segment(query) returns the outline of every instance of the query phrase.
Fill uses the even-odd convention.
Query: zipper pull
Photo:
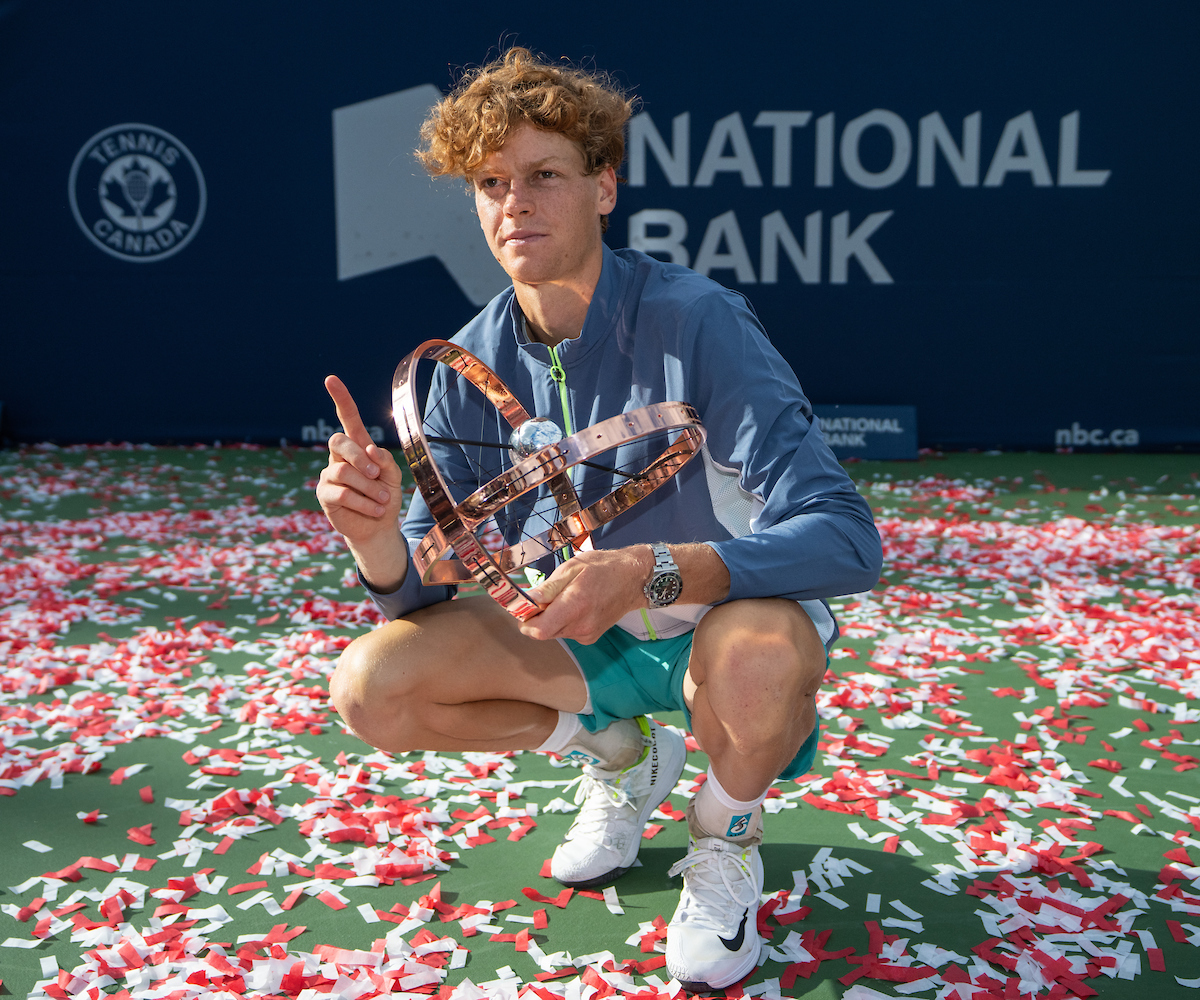
[[[552,380],[557,384],[560,400],[560,404],[564,422],[563,428],[568,436],[574,434],[574,429],[570,414],[569,399],[567,387],[565,370],[561,364],[557,351],[554,346],[549,346],[549,356],[551,364],[550,373]]]

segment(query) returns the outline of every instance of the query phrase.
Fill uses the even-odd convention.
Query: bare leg
[[[684,691],[690,707],[696,739],[707,754],[723,788],[739,801],[757,799],[786,767],[816,725],[814,696],[825,674],[825,650],[809,617],[795,602],[779,599],[757,599],[731,602],[713,609],[702,619],[696,631]]]
[[[554,729],[559,711],[578,712],[585,704],[587,690],[576,666],[558,642],[533,640],[519,633],[516,621],[487,596],[442,603],[421,610],[356,639],[343,653],[330,682],[331,700],[348,726],[368,744],[389,751],[529,750],[539,747]]]
[[[712,778],[691,801],[688,812],[690,842],[688,854],[670,870],[685,879],[680,901],[667,930],[667,970],[695,992],[716,990],[739,980],[756,966],[761,944],[753,929],[765,877],[758,845],[761,839],[761,801],[769,785],[787,766],[816,724],[814,696],[825,673],[825,652],[811,620],[796,603],[777,598],[734,601],[711,610],[697,627],[684,688],[697,741],[710,757]]]
[[[345,650],[330,683],[331,699],[347,725],[366,742],[389,751],[534,750],[547,743],[562,713],[581,712],[588,693],[577,666],[558,642],[534,640],[521,634],[514,619],[488,597],[441,603],[413,614],[357,639]],[[566,840],[555,852],[550,871],[561,883],[582,887],[609,883],[633,865],[648,815],[674,787],[686,754],[682,737],[646,723],[646,737],[638,724],[622,720],[598,734],[581,733],[575,738],[592,756],[584,773],[580,809]]]

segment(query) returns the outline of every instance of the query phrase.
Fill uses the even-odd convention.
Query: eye
[[[554,179],[558,174],[552,170],[543,170],[538,172],[538,177],[541,179]]]

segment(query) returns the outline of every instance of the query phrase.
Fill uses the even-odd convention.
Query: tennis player
[[[717,990],[744,979],[759,962],[756,912],[763,887],[763,802],[772,783],[809,770],[818,737],[815,700],[838,630],[824,598],[868,590],[878,580],[882,547],[869,510],[825,444],[795,375],[772,346],[745,298],[694,272],[631,250],[610,250],[602,238],[615,205],[631,99],[604,75],[542,60],[515,47],[498,60],[468,73],[426,120],[419,157],[430,172],[466,180],[488,245],[513,282],[453,338],[496,371],[530,413],[553,419],[569,432],[653,402],[681,400],[697,408],[708,435],[702,454],[651,496],[595,533],[591,550],[543,568],[549,576],[528,592],[544,610],[522,625],[487,596],[452,600],[454,587],[422,585],[408,553],[434,523],[420,495],[400,524],[401,472],[389,453],[372,442],[343,383],[326,379],[344,430],[334,435],[316,494],[332,525],[345,537],[368,593],[390,621],[347,647],[330,682],[331,698],[348,726],[370,745],[393,752],[530,750],[558,754],[582,766],[576,821],[552,858],[552,875],[565,886],[592,887],[609,883],[634,865],[648,816],[676,786],[687,753],[681,735],[648,719],[651,713],[681,709],[709,762],[705,783],[688,805],[689,849],[669,873],[683,875],[681,899],[667,930],[667,969],[690,990]],[[479,411],[448,393],[436,415],[445,437],[478,438]],[[459,477],[488,481],[496,473],[450,445],[436,459]],[[578,487],[613,488],[602,470],[578,468]]]

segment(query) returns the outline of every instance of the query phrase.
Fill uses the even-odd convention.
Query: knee
[[[354,708],[363,701],[362,690],[368,679],[366,640],[369,636],[361,636],[343,650],[329,679],[330,706],[346,719],[346,713]]]
[[[346,726],[366,741],[366,732],[372,728],[368,712],[371,705],[378,703],[371,697],[373,656],[370,647],[373,633],[357,638],[343,651],[329,680],[330,705],[338,712]]]
[[[736,753],[751,756],[794,750],[811,729],[815,696],[825,672],[825,651],[809,618],[794,602],[769,600],[736,602],[740,607],[721,606],[701,621],[693,651],[693,669],[697,667],[707,702]],[[731,611],[717,615],[727,607]]]
[[[814,689],[797,670],[794,660],[788,664],[774,648],[758,650],[764,656],[749,654],[743,662],[732,660],[720,683],[706,685],[706,693],[714,714],[719,720],[732,749],[740,756],[759,758],[779,758],[782,767],[792,758],[812,729],[816,719]]]
[[[697,631],[705,648],[703,668],[705,681],[725,689],[740,688],[748,695],[755,695],[765,703],[780,701],[789,702],[814,695],[825,674],[825,650],[810,619],[794,602],[778,600],[742,601],[735,612],[724,616],[717,615],[719,608],[705,617]]]
[[[408,748],[397,745],[397,736],[405,730],[403,719],[404,706],[409,702],[411,680],[408,671],[398,668],[394,662],[394,641],[385,641],[383,630],[361,635],[343,651],[329,680],[330,702],[348,728],[369,744],[396,752],[405,752]]]

